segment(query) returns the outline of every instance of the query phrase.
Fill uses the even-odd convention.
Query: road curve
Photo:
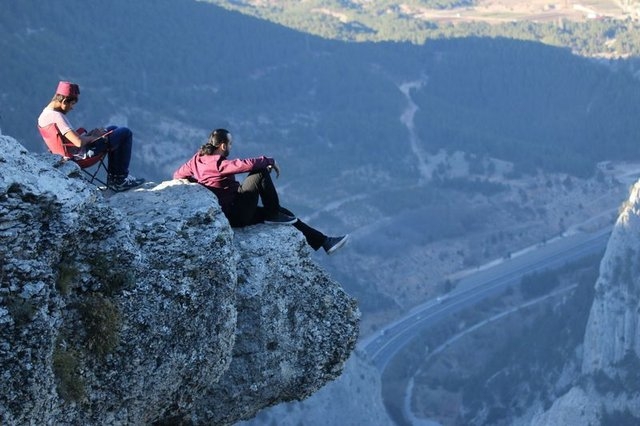
[[[522,277],[528,274],[545,270],[558,268],[566,264],[584,257],[601,252],[606,246],[611,230],[611,226],[594,233],[580,233],[556,239],[525,251],[518,255],[497,263],[492,267],[481,269],[474,273],[468,274],[457,282],[455,290],[442,297],[430,300],[414,308],[401,318],[361,341],[358,346],[358,350],[365,353],[377,368],[382,372],[394,356],[423,330],[488,297],[502,292],[509,286],[519,284]]]

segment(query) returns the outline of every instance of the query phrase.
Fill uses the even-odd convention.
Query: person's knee
[[[127,127],[110,126],[107,130],[113,130],[114,137],[115,136],[124,139],[128,139],[132,138],[133,134],[133,132]]]
[[[265,168],[264,169],[260,169],[260,174],[264,177],[262,178],[266,178],[270,179],[270,173],[269,169]]]
[[[250,172],[246,179],[246,182],[252,182],[253,184],[263,186],[267,182],[271,181],[270,172],[265,167],[264,169],[260,169]]]
[[[130,150],[132,145],[132,132],[129,128],[123,127],[118,127],[108,139],[111,151],[116,151],[122,149]]]

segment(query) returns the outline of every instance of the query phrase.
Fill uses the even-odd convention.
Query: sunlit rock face
[[[629,355],[640,356],[640,206],[640,182],[632,188],[629,199],[624,205],[614,228],[601,264],[600,276],[596,284],[596,292],[585,334],[583,368],[583,373],[591,373],[601,370],[610,375],[615,373],[616,365]]]
[[[115,194],[101,191],[85,183],[77,166],[52,155],[31,153],[10,137],[0,135],[0,365],[1,371],[0,424],[230,424],[251,417],[263,407],[307,397],[340,374],[357,341],[359,314],[355,301],[310,259],[311,252],[295,228],[260,225],[233,232],[212,193],[198,185],[179,181],[150,183],[137,190]]]
[[[629,199],[622,207],[600,265],[600,274],[595,286],[595,296],[585,332],[582,363],[582,375],[577,381],[577,385],[555,401],[549,410],[536,416],[531,423],[535,425],[560,424],[564,425],[609,424],[636,424],[640,418],[640,228],[640,181],[632,187]]]

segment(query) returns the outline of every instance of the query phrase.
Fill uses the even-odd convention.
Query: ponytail
[[[199,156],[202,156],[213,155],[217,147],[214,146],[207,142],[206,144],[202,145],[199,152]]]
[[[229,131],[225,129],[217,129],[212,131],[206,144],[202,145],[199,152],[199,156],[213,155],[216,150],[224,143],[231,143],[232,137]]]

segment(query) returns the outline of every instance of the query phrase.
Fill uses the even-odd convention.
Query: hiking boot
[[[349,236],[348,234],[343,236],[337,237],[327,237],[324,242],[322,246],[326,253],[330,255],[345,245],[348,240]]]
[[[298,220],[296,217],[286,214],[282,212],[275,213],[275,215],[265,219],[264,222],[265,224],[280,225],[289,225],[294,223]]]
[[[107,179],[107,186],[116,192],[120,192],[128,190],[137,187],[141,185],[145,182],[145,178],[136,178],[131,175],[121,176],[113,175],[109,175]]]

